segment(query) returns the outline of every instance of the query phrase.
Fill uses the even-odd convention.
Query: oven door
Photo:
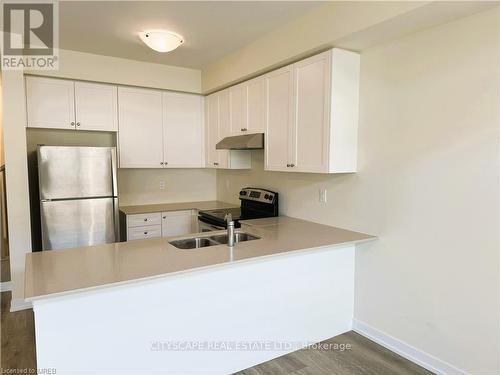
[[[208,232],[215,231],[223,230],[227,229],[225,227],[211,222],[207,219],[199,216],[198,218],[198,222],[199,232]]]

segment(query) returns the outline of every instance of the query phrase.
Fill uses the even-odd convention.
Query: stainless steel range
[[[241,190],[239,194],[239,198],[241,203],[240,208],[221,209],[200,211],[198,218],[199,228],[200,232],[223,230],[227,228],[227,224],[225,220],[227,214],[231,214],[232,218],[235,223],[235,227],[240,227],[240,220],[254,219],[278,216],[278,193],[269,190],[257,188],[248,187]]]

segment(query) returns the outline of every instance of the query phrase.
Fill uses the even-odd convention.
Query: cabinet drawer
[[[127,218],[127,228],[136,227],[150,225],[161,225],[161,213],[147,213],[149,214],[144,214],[128,215]]]
[[[128,229],[128,233],[127,240],[133,240],[150,238],[161,237],[161,225],[150,225],[146,226],[130,228]]]

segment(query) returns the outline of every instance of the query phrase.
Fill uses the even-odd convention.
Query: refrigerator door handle
[[[118,197],[117,178],[117,162],[116,151],[115,147],[110,149],[111,157],[111,169],[112,179],[112,194],[114,197]]]
[[[113,213],[115,238],[115,242],[120,242],[121,240],[120,236],[119,213],[118,198],[116,197],[114,198],[113,199]]]

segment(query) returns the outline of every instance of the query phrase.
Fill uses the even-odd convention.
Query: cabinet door
[[[163,123],[164,165],[171,168],[199,168],[203,166],[203,130],[202,117],[203,101],[201,95],[196,95],[177,93],[169,93],[165,92],[163,96],[164,119]]]
[[[141,89],[120,87],[118,90],[119,102],[119,124],[120,168],[159,168],[163,167],[163,152],[162,119],[163,112],[162,103],[162,91]]]
[[[26,83],[27,119],[27,127],[51,128],[62,129],[75,129],[74,92],[74,82],[69,80],[26,76]]]
[[[191,233],[193,232],[193,214],[191,210],[184,211],[164,212],[162,215],[162,237],[179,236]]]
[[[217,143],[224,138],[231,135],[230,120],[230,108],[229,93],[229,89],[228,89],[218,92],[219,100],[219,115],[218,132]],[[216,150],[216,159],[217,157],[216,166],[218,168],[229,168],[230,162],[229,163],[230,154],[229,150]]]
[[[331,79],[330,75],[331,59],[331,53],[325,52],[294,64],[295,109],[295,114],[292,139],[292,157],[293,171],[310,172],[328,172],[329,111]]]
[[[264,78],[259,77],[246,83],[247,108],[247,121],[246,128],[249,133],[254,133],[265,132],[266,124],[265,125],[266,113],[266,82]]]
[[[218,141],[222,140],[222,139],[231,135],[230,114],[230,100],[229,89],[226,89],[217,93],[219,100],[219,110],[218,137]]]
[[[206,167],[216,167],[216,163],[218,162],[217,152],[216,151],[215,146],[218,141],[218,128],[219,106],[219,101],[218,94],[216,93],[208,96],[205,101],[205,105],[206,135]]]
[[[266,130],[265,153],[265,170],[290,171],[290,168],[286,166],[290,163],[291,131],[293,112],[292,113],[293,83],[292,66],[287,66],[266,75],[267,107]]]
[[[75,82],[76,124],[78,130],[118,131],[117,112],[117,87],[112,85],[80,82]]]
[[[247,127],[247,88],[246,83],[234,86],[229,89],[229,97],[230,119],[230,133],[233,135],[237,135],[242,133],[246,131]]]

